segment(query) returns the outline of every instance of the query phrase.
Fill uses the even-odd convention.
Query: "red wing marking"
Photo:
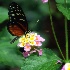
[[[24,31],[16,25],[12,25],[14,26],[9,26],[9,29],[12,34],[16,36],[22,36],[24,33]]]

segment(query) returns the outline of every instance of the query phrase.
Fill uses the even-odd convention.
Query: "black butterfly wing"
[[[8,31],[14,36],[22,36],[25,32],[26,31],[28,30],[28,24],[24,13],[22,9],[17,3],[13,2],[9,5],[9,10],[8,8],[9,12],[8,13],[9,17],[9,21],[7,27]]]

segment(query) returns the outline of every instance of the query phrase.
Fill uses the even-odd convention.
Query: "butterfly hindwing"
[[[24,13],[22,9],[17,3],[13,2],[9,5],[9,12],[8,13],[9,17],[9,21],[7,26],[8,30],[12,35],[17,36],[22,36],[25,32],[26,31],[28,30],[28,27],[26,18]]]

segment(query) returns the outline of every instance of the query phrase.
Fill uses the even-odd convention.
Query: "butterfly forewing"
[[[27,25],[28,27],[27,22],[27,21],[24,13],[22,9],[17,3],[13,2],[9,5],[9,12],[8,13],[9,17],[9,21],[7,26],[8,30],[12,35],[17,36],[22,36],[25,32],[25,31],[29,30],[28,29]]]

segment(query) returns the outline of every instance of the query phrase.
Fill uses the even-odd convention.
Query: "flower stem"
[[[57,39],[54,29],[52,18],[50,5],[50,0],[48,0],[49,11],[50,13],[50,18],[52,30],[56,43],[59,50],[64,60],[65,60],[64,56],[63,55],[58,42]]]
[[[66,43],[66,59],[68,62],[68,36],[67,25],[67,20],[65,16],[65,31]]]
[[[68,61],[68,31],[67,28],[68,30],[67,25],[67,18],[65,16],[65,31],[66,43],[66,61]],[[67,4],[67,1],[65,0],[65,5],[67,10],[66,2]]]

